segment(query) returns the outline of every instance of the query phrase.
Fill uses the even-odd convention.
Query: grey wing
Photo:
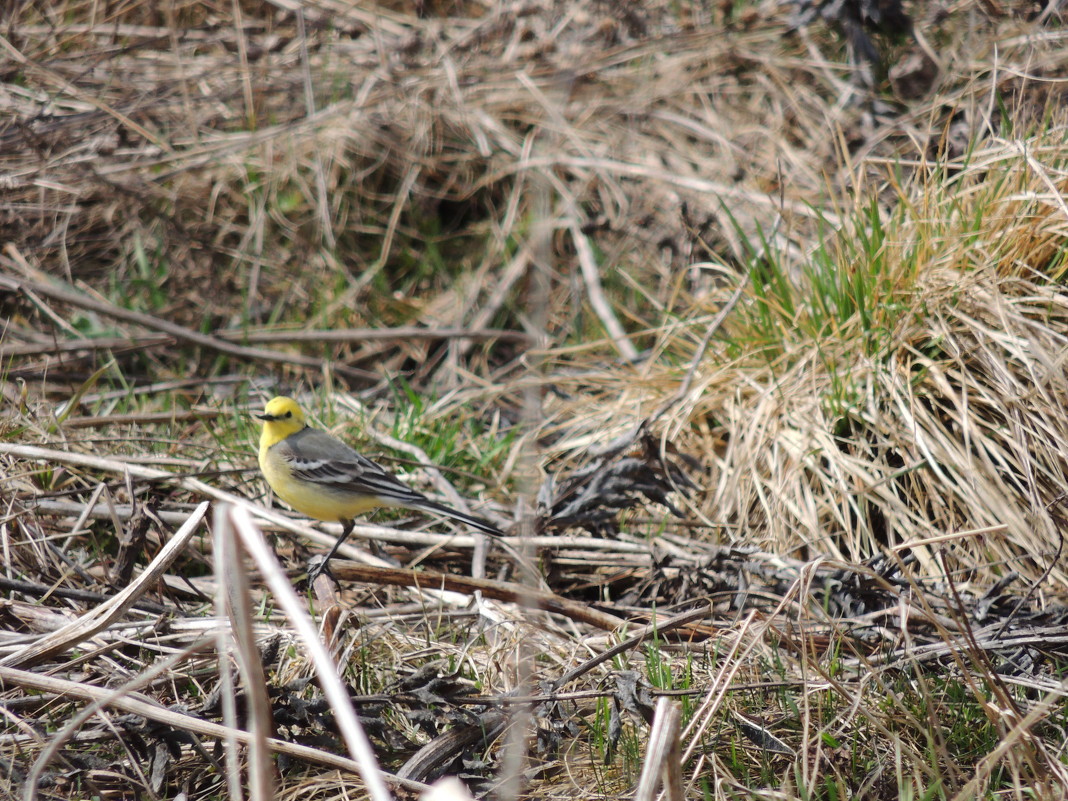
[[[385,503],[403,505],[428,503],[426,496],[407,486],[374,462],[328,434],[313,428],[307,428],[278,444],[287,446],[281,454],[290,465],[295,476],[341,492],[354,492],[373,496]]]

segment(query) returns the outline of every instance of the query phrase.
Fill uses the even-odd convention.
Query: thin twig
[[[313,664],[325,697],[329,702],[339,729],[364,781],[365,788],[372,801],[392,801],[371,745],[348,696],[348,691],[340,679],[337,666],[320,640],[315,626],[306,612],[306,605],[298,598],[285,574],[263,536],[245,508],[224,505],[216,514],[215,521],[223,536],[235,537],[252,558],[303,643]]]
[[[635,801],[654,801],[656,788],[661,779],[663,780],[665,801],[684,801],[684,787],[681,770],[681,751],[679,743],[679,730],[681,711],[677,702],[662,696],[657,702],[645,760],[638,787],[634,797]]]

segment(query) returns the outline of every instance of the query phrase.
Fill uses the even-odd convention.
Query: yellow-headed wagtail
[[[276,397],[268,402],[263,413],[255,416],[264,421],[259,448],[259,463],[264,476],[275,493],[297,511],[319,520],[340,522],[344,529],[319,569],[323,569],[352,531],[357,516],[377,507],[397,507],[434,512],[467,524],[488,534],[501,536],[502,532],[489,522],[434,501],[407,486],[380,466],[329,434],[309,426],[304,413],[296,401],[288,397]]]

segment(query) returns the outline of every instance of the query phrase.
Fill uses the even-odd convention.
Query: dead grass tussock
[[[1065,491],[1065,385],[1062,374],[1066,306],[1060,286],[1062,230],[1067,217],[1049,186],[1060,170],[1056,133],[1020,145],[1004,142],[977,153],[953,177],[915,184],[901,202],[924,215],[888,218],[879,254],[850,254],[849,248],[836,249],[842,274],[862,269],[858,261],[878,255],[889,279],[866,300],[869,304],[816,339],[806,334],[816,313],[812,275],[803,271],[795,311],[777,308],[780,341],[747,353],[742,337],[754,335],[735,320],[697,368],[690,391],[666,424],[666,439],[691,441],[690,451],[706,458],[712,481],[699,509],[706,519],[724,527],[720,539],[797,550],[802,554],[830,553],[851,560],[952,532],[976,532],[957,541],[951,560],[956,566],[1021,569],[1036,579],[1050,565],[1059,535],[1046,507]],[[615,437],[662,402],[678,385],[681,368],[665,369],[665,358],[621,372],[615,369],[573,377],[574,399],[558,403],[548,420],[571,433],[555,441],[552,452],[582,451],[600,436]],[[659,352],[690,357],[707,318],[665,330]],[[859,315],[870,315],[876,335],[864,327]],[[751,291],[742,308],[763,302]],[[939,572],[929,553],[923,552],[928,569]],[[858,236],[847,226],[839,237]],[[866,353],[867,340],[879,347]]]

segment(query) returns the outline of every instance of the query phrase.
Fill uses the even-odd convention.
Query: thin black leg
[[[353,530],[355,523],[354,519],[343,519],[339,521],[343,527],[343,531],[329,551],[326,555],[320,562],[309,570],[308,580],[310,585],[321,574],[328,571],[328,566],[329,562],[335,555],[339,548],[347,539]]]

